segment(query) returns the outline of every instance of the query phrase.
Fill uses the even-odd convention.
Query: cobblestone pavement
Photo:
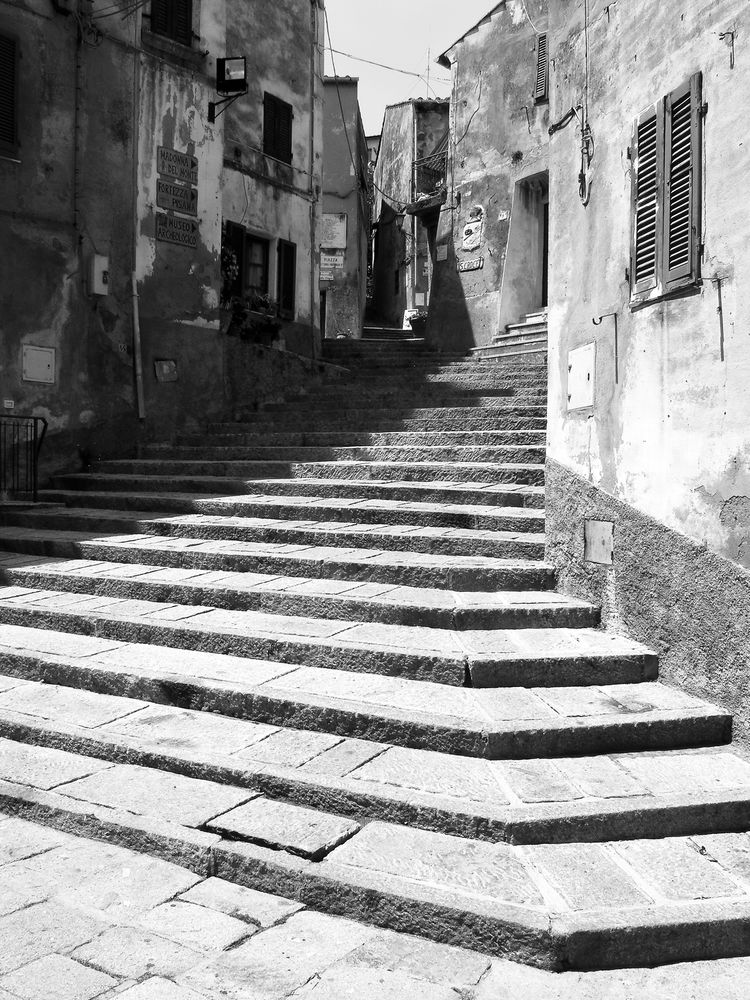
[[[553,974],[456,948],[318,913],[295,902],[212,878],[205,879],[172,864],[113,845],[78,838],[14,818],[0,818],[0,1000],[87,1000],[121,997],[130,1000],[355,1000],[628,1000],[747,1000],[750,989],[750,958],[611,972]]]

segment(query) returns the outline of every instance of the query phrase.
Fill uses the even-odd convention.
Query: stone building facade
[[[299,0],[280,6],[264,0],[154,0],[140,5],[114,0],[3,0],[0,7],[0,375],[5,412],[43,415],[49,423],[46,463],[59,467],[116,449],[120,453],[145,437],[164,437],[181,426],[200,425],[225,411],[226,340],[220,330],[222,220],[232,222],[262,243],[264,289],[275,299],[283,289],[287,345],[301,353],[316,354],[319,342],[317,256],[322,155],[322,3]],[[218,57],[246,56],[248,93],[209,122],[209,103],[221,100],[215,89]],[[279,140],[284,120],[291,121],[291,132]],[[275,111],[275,134],[263,125]]]

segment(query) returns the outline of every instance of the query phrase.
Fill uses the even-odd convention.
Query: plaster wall
[[[357,93],[357,79],[325,80],[324,156],[323,213],[345,214],[347,218],[347,242],[345,247],[331,248],[344,252],[344,267],[333,271],[333,280],[321,280],[321,291],[326,293],[326,337],[361,337],[366,302],[367,282],[367,249],[369,233],[369,208],[367,198],[367,148],[361,121]],[[357,164],[352,163],[352,152]]]
[[[547,103],[534,104],[533,95],[536,72],[536,35],[528,17],[540,32],[547,28],[547,0],[509,0],[499,5],[440,58],[451,65],[452,75],[448,198],[441,210],[428,334],[431,341],[452,349],[464,349],[489,343],[505,324],[520,318],[513,310],[525,300],[523,294],[515,294],[512,283],[525,283],[525,269],[519,268],[506,279],[512,284],[504,290],[514,200],[519,183],[546,171],[549,117]],[[463,231],[477,208],[483,213],[483,230],[479,246],[464,249]],[[458,264],[481,259],[481,268],[458,272]]]
[[[551,138],[550,187],[551,218],[549,456],[644,514],[746,567],[750,567],[750,479],[749,456],[750,301],[746,294],[750,256],[750,200],[743,194],[748,182],[748,148],[740,109],[750,106],[750,53],[740,40],[750,27],[750,14],[743,0],[639,0],[617,5],[591,0],[589,30],[589,108],[596,149],[591,168],[591,202],[584,208],[577,195],[581,133],[573,126]],[[699,70],[703,72],[703,100],[709,103],[704,129],[702,285],[687,297],[654,303],[631,312],[628,284],[631,182],[628,149],[636,116]],[[582,0],[562,0],[554,6],[550,45],[553,119],[581,101],[584,93],[585,42]],[[594,408],[567,410],[568,353],[573,347],[596,342]],[[613,319],[594,327],[591,319],[615,310],[618,315],[618,349],[616,382]],[[731,69],[729,47],[718,33],[736,30],[735,63]],[[722,279],[723,316],[718,315],[717,277]]]

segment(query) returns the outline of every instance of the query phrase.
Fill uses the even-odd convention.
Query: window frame
[[[294,320],[296,313],[297,267],[297,244],[280,238],[277,242],[277,292],[278,314],[281,318]],[[285,284],[288,280],[291,287],[290,299],[286,296],[288,291]],[[285,254],[292,258],[291,268],[289,268],[289,259],[285,259]]]
[[[294,115],[293,106],[275,95],[264,91],[263,100],[263,150],[264,154],[284,163],[291,165],[293,158],[293,129]],[[286,136],[283,132],[286,125]]]
[[[631,193],[630,281],[630,305],[633,309],[688,292],[701,285],[703,172],[703,118],[706,106],[702,104],[702,72],[697,72],[638,116],[634,124],[631,151],[632,170]],[[651,197],[649,188],[651,173],[641,161],[641,156],[649,156],[650,124],[654,123],[653,213],[649,208]],[[676,218],[683,231],[677,235],[683,250],[679,264],[669,259],[673,246],[671,237]],[[690,178],[688,189],[678,187],[681,178],[672,169],[673,161]],[[688,118],[674,119],[674,109],[683,105],[687,97]],[[653,256],[653,268],[644,271],[644,258],[649,261]],[[648,241],[653,236],[653,255],[647,253]]]
[[[161,38],[168,39],[176,44],[191,48],[193,43],[193,21],[195,0],[151,0],[150,17],[150,31]],[[181,3],[185,4],[187,8],[187,15],[185,19],[188,25],[187,32],[178,31],[177,5]],[[166,23],[164,28],[158,27],[157,6],[162,4]]]
[[[10,140],[0,139],[0,158],[18,161],[20,151],[19,127],[20,65],[20,41],[18,36],[13,33],[2,30],[0,34],[0,38],[8,42],[12,47],[12,68],[11,72],[12,104],[10,115],[13,135]]]

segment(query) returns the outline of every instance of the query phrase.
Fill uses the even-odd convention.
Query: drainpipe
[[[139,128],[141,92],[140,77],[140,53],[138,41],[141,29],[141,6],[134,12],[133,86],[132,175],[132,269],[131,275],[132,285],[133,360],[137,411],[139,421],[143,424],[146,416],[145,405],[138,290],[137,285],[138,228],[139,150],[140,132]]]
[[[318,29],[317,0],[311,0],[310,16],[311,36],[310,83],[310,126],[309,149],[309,177],[308,190],[310,197],[310,315],[311,355],[314,360],[318,355],[315,328],[316,286],[316,254],[318,249],[315,245],[316,223],[316,205],[314,189],[315,117],[315,106],[316,76],[318,52]]]

